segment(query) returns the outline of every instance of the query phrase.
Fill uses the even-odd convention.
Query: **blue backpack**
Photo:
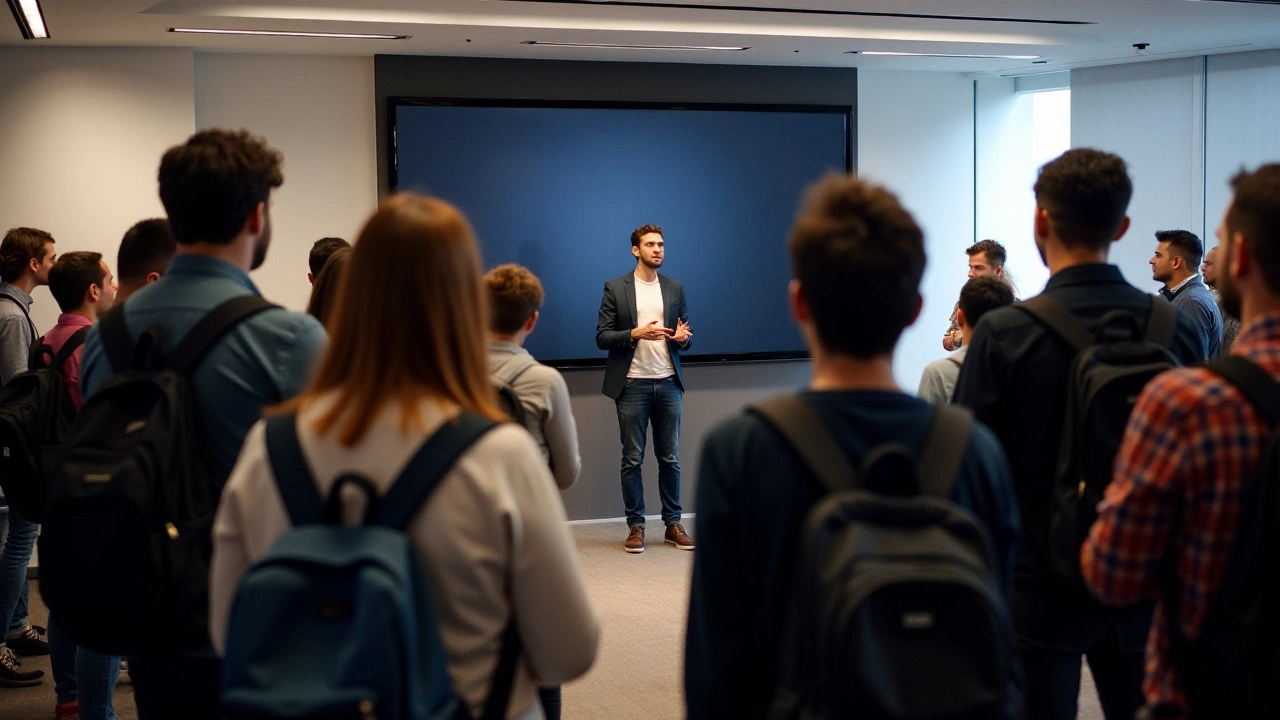
[[[430,437],[382,498],[367,478],[350,472],[339,477],[323,503],[299,445],[294,413],[267,420],[267,449],[278,488],[294,527],[251,567],[237,589],[230,615],[223,679],[223,712],[227,718],[359,718],[363,720],[471,720],[470,711],[453,690],[428,582],[406,527],[459,456],[496,423],[466,412]],[[482,718],[499,720],[506,715],[520,644],[513,619],[505,631],[500,659]],[[363,523],[357,527],[341,527],[341,491],[348,484],[360,488],[368,498]]]

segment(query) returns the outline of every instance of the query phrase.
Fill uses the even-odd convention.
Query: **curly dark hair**
[[[798,280],[823,347],[833,352],[864,358],[892,353],[900,335],[916,315],[920,299],[918,289],[926,262],[923,234],[913,217],[890,191],[854,177],[831,175],[814,186],[792,230],[789,247],[794,277]]]
[[[162,158],[158,174],[161,198],[177,243],[190,244],[201,241],[217,244],[229,244],[240,231],[249,215],[259,203],[266,203],[271,190],[283,184],[282,155],[259,138],[244,130],[236,131],[210,129],[193,134],[184,144],[169,149]]]
[[[997,241],[992,239],[985,239],[977,242],[972,245],[965,250],[966,255],[971,257],[979,253],[984,253],[988,261],[995,267],[1002,267],[1007,260],[1007,252],[1003,245]]]
[[[652,233],[663,235],[663,231],[661,227],[650,224],[643,224],[631,232],[630,240],[633,247],[638,247],[642,236]]]
[[[1037,205],[1047,212],[1062,243],[1069,248],[1084,247],[1101,250],[1109,247],[1124,220],[1133,189],[1125,161],[1117,155],[1090,148],[1071,149],[1041,167],[1034,189]]]

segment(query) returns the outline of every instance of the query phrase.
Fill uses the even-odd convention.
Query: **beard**
[[[264,264],[270,244],[271,238],[271,227],[270,218],[268,217],[265,223],[264,228],[262,233],[255,242],[253,260],[252,258],[251,270],[255,270],[259,268]]]
[[[1238,321],[1241,319],[1242,299],[1239,289],[1231,278],[1229,272],[1222,272],[1217,279],[1215,288],[1219,294],[1223,311],[1232,318]],[[1231,257],[1229,249],[1224,249],[1220,254],[1222,268],[1230,268]]]
[[[641,256],[640,260],[647,268],[655,270],[660,268],[663,261],[660,259],[655,261]]]

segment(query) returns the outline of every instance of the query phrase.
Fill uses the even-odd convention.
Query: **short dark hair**
[[[155,218],[140,221],[127,230],[122,239],[118,253],[116,271],[121,281],[141,280],[153,272],[162,273],[166,270],[176,251],[176,242],[167,219]]]
[[[861,358],[891,353],[904,329],[910,324],[919,306],[919,285],[926,262],[922,230],[891,192],[855,177],[831,174],[810,189],[804,206],[792,229],[789,246],[793,275],[799,282],[821,344],[830,351]]]
[[[1001,268],[1007,260],[1007,252],[1003,245],[997,241],[992,239],[985,239],[977,242],[972,245],[965,250],[967,256],[971,257],[979,253],[984,253],[988,261],[993,265]]]
[[[25,227],[9,229],[0,243],[0,279],[10,283],[16,280],[25,272],[31,259],[43,260],[45,244],[54,242],[53,236],[46,231]]]
[[[84,251],[76,251],[61,255],[50,270],[48,283],[50,291],[62,312],[72,312],[84,304],[85,295],[91,285],[102,286],[106,275],[101,263],[103,257],[101,253]]]
[[[314,277],[319,275],[329,257],[338,249],[351,247],[350,243],[344,239],[336,237],[324,237],[314,243],[310,251],[308,261],[310,271]]]
[[[1062,243],[1069,248],[1081,246],[1099,250],[1108,248],[1124,220],[1133,189],[1125,161],[1116,155],[1090,148],[1069,150],[1041,167],[1034,188],[1037,205],[1047,212]]]
[[[203,241],[215,244],[229,244],[240,231],[249,215],[259,203],[266,202],[272,189],[283,184],[282,155],[246,130],[234,131],[211,129],[195,133],[183,144],[169,149],[162,158],[159,170],[160,195],[177,242],[187,244]]]
[[[970,278],[962,288],[958,304],[967,324],[972,327],[976,326],[981,317],[991,310],[1012,304],[1014,300],[1013,288],[1005,279],[992,276]]]
[[[311,295],[308,302],[307,313],[317,318],[326,329],[330,328],[338,302],[350,256],[353,251],[351,246],[336,248],[329,256],[319,273],[315,274]]]
[[[664,237],[662,228],[658,226],[650,224],[643,224],[635,229],[631,234],[630,238],[632,247],[639,247],[641,237],[647,234],[654,233],[658,234]]]
[[[484,277],[489,299],[490,331],[504,335],[511,335],[519,331],[527,320],[542,306],[545,297],[543,288],[538,278],[526,268],[517,264],[504,264],[491,269]]]
[[[1229,237],[1238,232],[1243,234],[1245,242],[1254,256],[1267,289],[1273,293],[1280,294],[1280,163],[1269,163],[1252,172],[1242,170],[1230,180],[1234,198],[1224,220]]]
[[[1195,234],[1185,230],[1156,231],[1155,236],[1159,243],[1168,243],[1172,253],[1182,258],[1191,269],[1194,274],[1203,260],[1204,250],[1202,242]]]

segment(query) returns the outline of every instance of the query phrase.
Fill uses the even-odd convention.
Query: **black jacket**
[[[606,282],[598,316],[596,343],[601,350],[608,350],[608,356],[602,393],[615,400],[621,395],[635,350],[635,343],[630,336],[631,330],[637,327],[636,292],[633,272]],[[664,326],[675,328],[678,320],[688,323],[688,315],[683,285],[677,280],[658,274],[664,307]],[[682,345],[668,338],[667,343],[678,386],[684,391],[680,352],[691,347],[692,337]]]

